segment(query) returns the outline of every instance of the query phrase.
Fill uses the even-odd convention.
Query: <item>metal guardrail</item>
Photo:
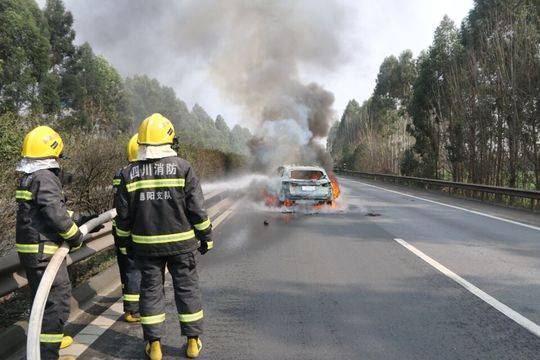
[[[0,298],[1,298],[15,291],[24,287],[28,284],[24,269],[20,263],[18,255],[14,249],[0,258]],[[113,237],[111,236],[112,224],[107,222],[104,229],[97,233],[93,234],[89,234],[89,239],[85,241],[84,246],[79,250],[67,256],[67,265],[74,264],[89,258],[96,254],[106,250],[111,249],[114,245]],[[209,207],[226,197],[225,192],[217,192],[205,200],[206,206]]]
[[[28,284],[23,267],[19,262],[19,258],[16,251],[12,251],[0,259],[0,298]],[[113,238],[109,236],[111,233],[111,223],[108,223],[103,230],[95,234],[90,234],[89,239],[85,241],[85,245],[79,250],[73,253],[68,255],[67,260],[68,265],[82,261],[98,253],[113,247],[114,243]]]
[[[483,201],[485,194],[493,194],[501,196],[506,196],[510,198],[520,198],[530,200],[530,206],[531,210],[535,210],[540,202],[540,191],[536,190],[529,190],[504,187],[499,187],[487,185],[466,183],[424,178],[376,173],[364,172],[348,170],[336,168],[335,172],[343,174],[381,180],[391,180],[396,183],[412,183],[435,186],[441,188],[448,188],[450,193],[457,191],[455,190],[469,191],[480,194]]]

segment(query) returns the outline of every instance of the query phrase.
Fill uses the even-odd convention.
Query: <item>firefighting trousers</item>
[[[133,253],[127,253],[126,249],[117,245],[116,248],[117,261],[122,285],[124,312],[139,313],[139,300],[141,276],[140,270],[137,267]]]
[[[141,285],[140,304],[141,321],[145,340],[150,341],[160,339],[163,334],[163,324],[165,320],[164,274],[166,266],[172,278],[175,299],[182,336],[197,336],[201,334],[203,329],[203,313],[201,301],[201,295],[198,282],[199,280],[196,265],[196,258],[195,251],[172,256],[160,257],[137,257],[137,261],[142,277]]]
[[[58,360],[60,345],[63,337],[64,327],[68,319],[70,310],[71,285],[68,274],[66,262],[64,261],[60,267],[52,286],[46,304],[43,319],[40,337],[41,347],[41,359],[46,360],[53,359]],[[34,298],[48,262],[44,262],[42,267],[26,267],[25,269],[28,281],[32,294],[32,298]]]

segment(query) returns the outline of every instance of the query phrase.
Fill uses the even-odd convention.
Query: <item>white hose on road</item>
[[[42,326],[42,322],[46,303],[51,288],[60,266],[69,252],[69,245],[64,242],[57,250],[51,259],[43,275],[34,299],[29,320],[27,340],[27,360],[40,360],[40,335]],[[98,226],[112,220],[116,215],[116,209],[112,209],[80,226],[79,229],[84,236]]]

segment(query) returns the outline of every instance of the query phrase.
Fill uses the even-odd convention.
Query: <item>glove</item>
[[[199,246],[198,250],[202,256],[203,255],[206,254],[212,248],[209,248],[208,243],[210,242],[206,241],[201,241],[200,244],[200,248]]]
[[[84,237],[79,232],[79,236],[67,242],[70,248],[70,253],[74,252],[78,250],[82,247],[84,239]]]

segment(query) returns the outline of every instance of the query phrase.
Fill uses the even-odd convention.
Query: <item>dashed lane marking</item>
[[[106,331],[116,322],[123,313],[123,302],[121,297],[119,300],[112,305],[105,311],[96,318],[76,335],[73,344],[69,347],[60,351],[60,355],[64,356],[69,355],[77,357],[81,355],[85,351]]]
[[[69,347],[60,351],[60,355],[64,356],[69,355],[78,357],[84,352],[106,331],[123,315],[123,301],[121,297],[119,300],[112,305],[105,311],[97,317],[74,337],[74,343]],[[212,225],[214,229],[224,222],[234,209],[237,203],[234,203],[224,211],[214,220],[212,220]],[[208,210],[211,216],[215,215],[221,208],[218,204]]]
[[[212,226],[215,228],[220,224],[231,214],[234,209],[233,208],[234,205],[222,212],[216,219],[212,221]]]
[[[491,296],[463,278],[453,272],[412,245],[402,239],[396,238],[394,240],[414,254],[439,271],[462,286],[471,293],[479,298],[503,314],[535,335],[540,337],[540,326],[522,315],[508,306]]]
[[[231,204],[230,200],[226,199],[224,199],[208,209],[208,214],[213,223],[214,223],[215,218],[218,214],[222,213],[224,209],[229,208],[230,208]]]
[[[215,195],[222,192],[222,190],[218,190],[220,189],[212,191],[211,191],[207,193],[206,192],[205,194],[203,190],[204,198],[206,199],[210,199],[211,198]]]
[[[397,191],[369,184],[359,181],[351,179],[347,179],[353,182],[388,192],[393,193],[412,198],[447,207],[464,211],[478,215],[497,220],[528,228],[533,230],[540,231],[540,227],[535,226],[504,218],[493,215],[487,214],[479,211],[473,210],[458,206],[452,205],[437,201]]]

